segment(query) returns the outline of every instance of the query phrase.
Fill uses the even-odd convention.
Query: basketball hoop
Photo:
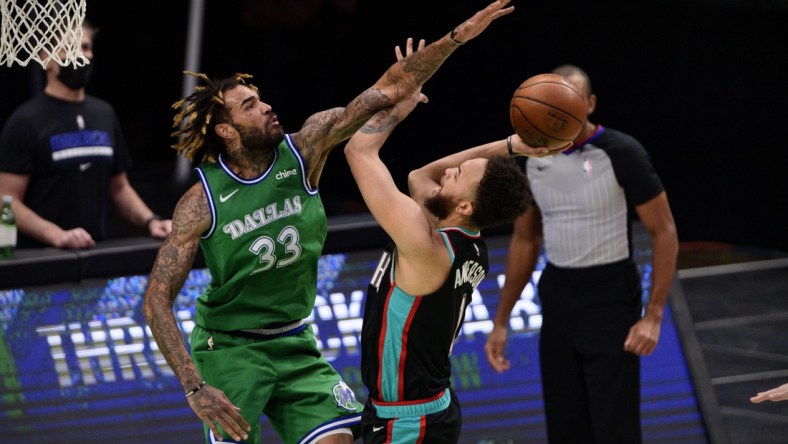
[[[0,65],[12,66],[13,62],[25,67],[31,60],[38,62],[45,68],[49,61],[53,60],[62,66],[72,65],[77,68],[90,62],[81,52],[82,26],[85,16],[86,0],[0,0],[0,14],[2,21],[0,32]]]

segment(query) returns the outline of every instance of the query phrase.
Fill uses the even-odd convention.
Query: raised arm
[[[394,128],[421,101],[427,101],[423,95],[417,94],[410,99],[379,112],[351,138],[345,148],[346,158],[366,204],[372,214],[397,247],[396,261],[398,285],[410,294],[428,294],[440,287],[451,264],[448,253],[440,238],[433,230],[422,206],[399,190],[390,173],[379,157],[379,150]]]
[[[210,216],[206,197],[199,182],[185,193],[175,208],[172,223],[172,231],[159,249],[149,280],[144,299],[144,315],[160,350],[186,392],[202,385],[202,380],[187,349],[173,312],[173,305],[176,297],[180,291],[193,264],[198,249],[201,234],[209,228]],[[246,439],[246,433],[249,429],[248,425],[239,414],[238,410],[220,390],[206,385],[187,399],[191,407],[200,419],[211,427],[216,436],[220,436],[217,423],[236,440]]]
[[[557,150],[551,151],[544,147],[534,148],[524,143],[517,135],[513,134],[507,138],[464,150],[439,159],[411,172],[408,177],[409,192],[412,198],[418,202],[423,202],[424,198],[428,196],[432,189],[439,185],[441,178],[444,174],[446,169],[455,167],[467,160],[478,158],[488,158],[501,155],[515,155],[541,157],[554,154],[561,151]]]
[[[344,150],[349,166],[369,210],[381,226],[398,246],[407,248],[404,235],[419,236],[414,242],[426,242],[430,236],[429,224],[417,203],[399,190],[388,169],[379,157],[379,151],[398,123],[404,119],[415,107],[420,102],[427,102],[424,95],[417,93],[407,100],[377,113],[350,139]]]
[[[497,0],[455,28],[443,37],[410,56],[398,61],[387,70],[376,83],[353,99],[345,108],[337,108],[315,114],[308,119],[300,130],[292,136],[310,166],[310,181],[316,186],[326,156],[338,144],[348,139],[368,120],[378,111],[411,97],[437,70],[458,46],[474,38],[483,32],[492,21],[513,11],[514,7],[506,7],[512,0]]]

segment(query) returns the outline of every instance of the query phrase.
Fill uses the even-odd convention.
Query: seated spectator
[[[66,249],[90,248],[107,237],[108,200],[112,201],[119,215],[136,226],[145,227],[153,238],[164,238],[171,232],[171,221],[160,218],[143,201],[129,182],[126,171],[130,168],[131,161],[121,129],[113,107],[105,101],[86,94],[85,87],[89,80],[93,64],[88,64],[77,68],[61,66],[53,60],[46,65],[46,85],[43,91],[16,109],[5,124],[0,139],[0,195],[13,195],[12,208],[16,216],[18,231],[17,249],[50,246]],[[84,56],[93,60],[92,43],[97,30],[85,21],[81,43]]]

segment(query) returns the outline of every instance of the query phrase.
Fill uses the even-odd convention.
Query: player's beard
[[[266,157],[274,152],[277,146],[284,138],[284,131],[279,127],[270,132],[264,132],[262,129],[246,127],[241,125],[234,125],[234,128],[238,131],[242,148],[242,152],[246,152],[248,155],[256,157],[262,155]]]
[[[453,209],[455,205],[454,201],[450,198],[440,194],[436,194],[428,197],[424,200],[424,205],[427,210],[439,220],[443,220],[447,218]]]

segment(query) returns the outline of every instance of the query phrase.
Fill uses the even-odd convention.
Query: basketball
[[[514,130],[524,142],[533,147],[546,147],[550,149],[559,148],[574,140],[580,132],[586,120],[586,105],[582,95],[565,77],[555,74],[539,74],[528,79],[519,86],[512,97],[510,105],[510,120]]]

